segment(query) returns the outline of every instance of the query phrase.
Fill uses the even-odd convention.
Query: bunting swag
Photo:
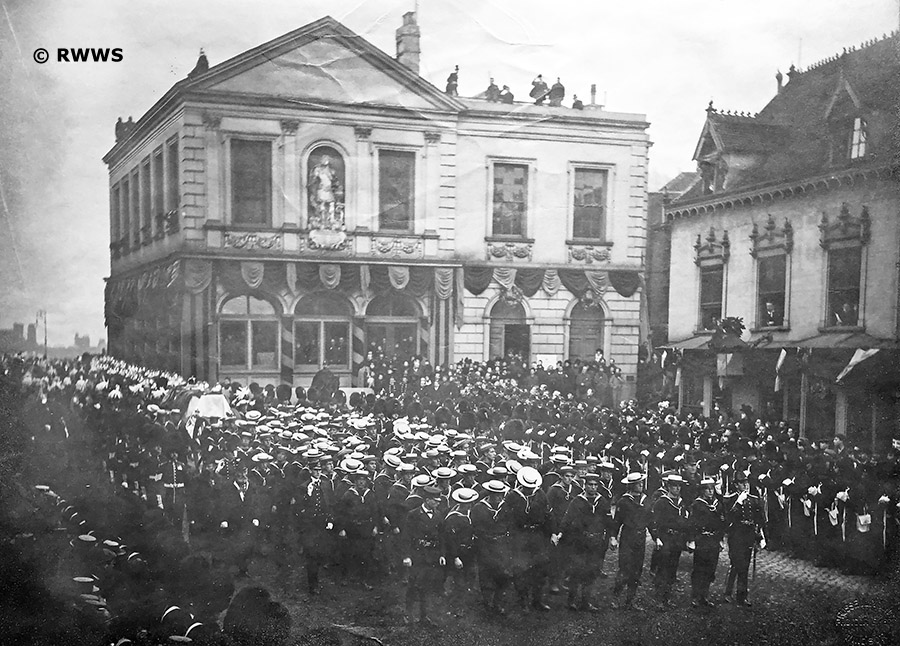
[[[341,265],[323,264],[319,266],[319,278],[322,284],[328,289],[333,289],[337,287],[341,279]]]
[[[516,268],[509,268],[499,267],[494,269],[493,275],[493,279],[500,284],[503,289],[508,291],[514,284],[516,276]]]
[[[454,268],[436,268],[434,271],[434,289],[435,293],[440,300],[448,300],[451,296],[453,292],[454,278]]]
[[[641,281],[640,274],[636,271],[622,270],[614,271],[609,271],[609,280],[613,287],[619,295],[626,298],[630,297],[636,292],[640,285]]]
[[[341,275],[339,287],[344,293],[349,294],[355,292],[359,288],[360,282],[360,275],[359,266],[353,265],[344,265],[341,270]]]
[[[563,286],[577,298],[582,298],[588,289],[591,287],[587,279],[583,270],[579,269],[559,269],[558,271],[560,280]]]
[[[455,278],[456,304],[454,318],[456,327],[461,328],[464,322],[464,271],[461,267],[454,270]]]
[[[298,263],[296,266],[296,283],[297,289],[313,290],[317,287],[317,283],[320,281],[318,264],[312,263]]]
[[[411,267],[409,270],[409,280],[406,289],[406,291],[417,297],[421,297],[427,294],[434,283],[434,270],[429,267]]]
[[[195,295],[199,294],[208,288],[211,282],[212,274],[212,265],[210,261],[194,259],[187,259],[185,262],[185,287],[188,292]]]
[[[585,276],[591,288],[595,294],[599,295],[605,292],[609,286],[609,279],[607,271],[597,270],[585,270]]]
[[[388,274],[388,267],[381,265],[370,265],[370,285],[373,292],[377,295],[382,295],[389,292],[391,288],[391,283]]]
[[[409,282],[410,276],[409,268],[407,267],[390,266],[388,269],[388,276],[392,287],[396,290],[403,290]]]
[[[240,265],[242,277],[247,286],[251,289],[258,289],[262,283],[264,275],[264,263],[256,261],[243,261]]]
[[[494,269],[491,267],[468,267],[464,269],[464,281],[465,289],[475,296],[482,294],[487,288],[493,278]]]
[[[545,279],[545,269],[525,269],[521,268],[517,270],[514,283],[522,292],[525,296],[530,298],[534,296],[541,287]]]
[[[549,269],[544,272],[543,280],[541,287],[546,294],[551,297],[556,295],[561,285],[558,272],[556,269]]]

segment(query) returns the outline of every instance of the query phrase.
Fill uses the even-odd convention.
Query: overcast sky
[[[103,338],[103,278],[109,274],[108,177],[101,158],[114,143],[114,124],[118,116],[139,118],[167,89],[191,70],[203,46],[212,65],[328,14],[390,54],[395,54],[394,31],[415,0],[216,0],[146,0],[137,3],[118,0],[6,0],[0,22],[0,329],[32,321],[38,308],[48,310],[50,344],[70,344],[76,331]],[[453,65],[460,65],[459,94],[470,97],[484,90],[490,75],[524,99],[537,72],[552,80],[561,76],[570,102],[573,92],[588,102],[590,83],[597,83],[599,100],[611,110],[644,113],[651,124],[650,189],[656,189],[681,170],[693,170],[691,158],[710,98],[722,109],[757,112],[770,100],[776,89],[775,73],[795,63],[802,67],[897,28],[898,0],[615,0],[419,0],[419,22],[422,32],[422,76],[442,89]],[[122,47],[125,59],[119,63],[34,63],[33,52],[38,47]]]

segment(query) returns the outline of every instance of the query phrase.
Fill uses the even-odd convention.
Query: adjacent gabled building
[[[583,109],[471,99],[438,89],[418,75],[419,35],[413,12],[397,32],[396,60],[334,20],[326,17],[210,68],[203,55],[194,71],[170,90],[138,122],[117,125],[117,142],[104,159],[110,171],[112,266],[105,300],[111,354],[211,381],[227,377],[245,382],[304,384],[325,364],[350,386],[370,350],[401,358],[419,354],[435,364],[471,357],[519,356],[526,362],[592,356],[599,346],[622,367],[627,384],[633,386],[637,362],[641,276],[646,234],[646,178],[649,143],[644,115],[611,113],[593,104]]]
[[[890,436],[898,416],[898,378],[900,219],[900,194],[896,176],[900,63],[897,33],[852,48],[802,71],[791,67],[786,81],[779,72],[775,97],[757,114],[722,112],[711,105],[694,154],[701,180],[689,191],[665,207],[671,233],[671,281],[667,335],[678,360],[669,367],[679,372],[681,405],[709,414],[716,403],[729,409],[747,405],[773,417],[785,417],[811,439],[845,433],[863,447]],[[722,319],[740,317],[747,329],[738,348],[727,352],[709,344]],[[837,380],[852,357],[866,350],[878,350]],[[775,391],[776,370],[782,387]]]

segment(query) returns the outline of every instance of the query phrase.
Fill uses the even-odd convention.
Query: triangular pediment
[[[859,112],[862,108],[861,101],[851,85],[844,77],[842,72],[827,106],[825,114],[826,119],[830,118],[833,114],[844,115]]]
[[[455,110],[460,108],[457,102],[333,19],[325,18],[258,47],[210,69],[207,73],[195,80],[192,89],[218,93],[285,98],[309,103],[383,106],[419,110]]]
[[[719,151],[721,144],[715,136],[714,125],[709,117],[704,125],[703,129],[695,149],[693,160],[698,161]]]

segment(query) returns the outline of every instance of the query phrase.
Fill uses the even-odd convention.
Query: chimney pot
[[[416,12],[410,11],[403,15],[403,23],[396,31],[396,36],[397,60],[403,65],[418,75],[420,63],[420,30],[416,20]]]
[[[596,84],[591,84],[590,93],[590,101],[591,105],[596,105],[596,99],[597,89]]]

